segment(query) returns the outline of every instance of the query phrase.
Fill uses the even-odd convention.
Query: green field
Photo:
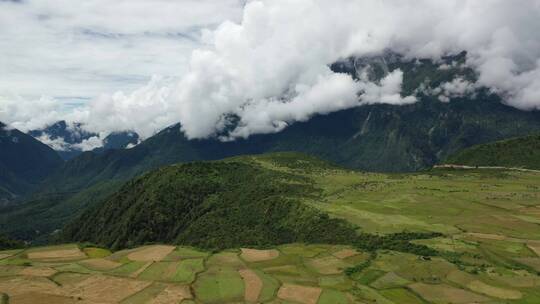
[[[385,304],[420,303],[540,303],[540,173],[483,169],[475,170],[439,169],[413,174],[387,174],[354,172],[296,158],[262,157],[242,158],[246,162],[293,177],[281,181],[293,187],[309,185],[309,191],[296,196],[300,203],[310,208],[309,216],[334,219],[351,224],[359,237],[351,240],[349,244],[312,244],[294,243],[269,246],[245,253],[238,248],[211,251],[189,247],[148,246],[112,252],[103,249],[73,244],[0,252],[0,291],[10,303],[22,302],[27,297],[62,299],[67,303],[77,303],[76,298],[91,302],[132,303],[167,303],[167,297],[173,297],[172,303],[218,303],[381,303]],[[303,224],[301,217],[294,217],[295,222],[282,222],[287,225]]]

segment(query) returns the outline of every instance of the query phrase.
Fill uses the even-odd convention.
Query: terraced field
[[[239,248],[216,252],[205,252],[195,248],[164,245],[150,245],[111,253],[105,249],[73,244],[0,252],[0,292],[3,303],[268,303],[326,304],[373,303],[385,304],[512,303],[532,304],[540,302],[540,173],[497,170],[435,170],[413,174],[391,174],[361,173],[324,166],[315,166],[308,161],[296,158],[267,158],[263,156],[250,159],[265,168],[295,174],[306,179],[291,179],[289,183],[309,182],[315,190],[302,198],[302,202],[326,213],[354,224],[362,234],[383,235],[404,232],[439,232],[438,237],[412,240],[412,244],[423,245],[433,249],[435,253],[428,256],[414,255],[405,245],[393,250],[374,248],[370,252],[343,245],[305,244],[288,244],[264,248]]]

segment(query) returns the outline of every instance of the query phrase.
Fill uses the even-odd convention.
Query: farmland
[[[273,245],[248,246],[250,239],[235,238],[234,242],[247,244],[212,250],[185,246],[179,242],[139,245],[113,252],[97,245],[71,244],[0,252],[0,289],[4,303],[36,303],[37,299],[55,303],[292,303],[303,304],[366,303],[398,304],[415,303],[540,303],[540,173],[507,170],[481,170],[437,169],[411,174],[393,174],[367,173],[345,170],[294,155],[279,155],[236,158],[226,162],[240,162],[289,177],[281,181],[292,188],[298,185],[309,192],[294,192],[300,203],[315,217],[328,216],[331,220],[324,223],[345,222],[357,232],[359,238],[341,239],[334,244],[277,242]],[[206,231],[199,231],[197,235],[204,236]]]

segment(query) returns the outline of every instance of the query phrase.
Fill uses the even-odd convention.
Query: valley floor
[[[489,265],[492,253],[467,255],[467,265],[456,265],[441,257],[426,258],[392,251],[381,251],[376,256],[345,246],[288,244],[265,250],[249,249],[228,250],[217,253],[204,252],[192,248],[163,245],[151,245],[112,253],[103,249],[72,244],[0,252],[0,291],[3,295],[2,303],[185,303],[299,303],[303,304],[376,303],[537,303],[540,298],[540,277],[525,269],[504,266],[507,261],[503,258],[495,264]],[[515,240],[505,240],[498,236],[470,233],[454,239],[436,239],[423,242],[432,246],[455,252],[477,252],[487,240],[500,250],[512,250],[518,253],[522,245],[539,254],[540,243],[525,243]],[[367,268],[351,276],[344,273],[346,268],[365,263]],[[517,261],[525,261],[538,270],[538,258],[524,256]]]
[[[3,303],[277,303],[321,304],[376,303],[382,304],[463,303],[540,303],[540,173],[489,169],[478,170],[439,169],[413,174],[392,174],[362,173],[334,168],[306,168],[302,159],[286,164],[260,157],[250,160],[272,170],[285,171],[306,177],[317,191],[302,198],[302,202],[334,217],[344,219],[356,225],[359,232],[385,235],[404,231],[419,232],[440,232],[442,237],[411,241],[437,250],[437,255],[429,257],[388,250],[369,252],[346,246],[291,244],[262,249],[232,249],[219,252],[204,252],[193,248],[162,245],[150,245],[112,253],[104,249],[73,244],[0,252],[0,292]]]

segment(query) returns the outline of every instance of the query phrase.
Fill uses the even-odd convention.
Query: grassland
[[[294,303],[300,304],[365,303],[399,304],[452,303],[513,303],[517,304],[540,303],[540,173],[498,170],[448,170],[439,169],[413,174],[382,174],[350,171],[284,154],[283,157],[267,156],[243,158],[242,162],[250,162],[262,168],[297,177],[288,179],[284,183],[308,185],[312,192],[299,198],[300,203],[334,219],[351,223],[359,235],[385,237],[408,230],[412,239],[402,247],[388,247],[365,246],[298,243],[208,251],[191,247],[152,245],[113,252],[77,244],[0,252],[0,291],[10,304],[49,297],[58,303]],[[415,250],[407,250],[413,244],[433,249],[430,256],[415,254]],[[413,237],[418,233],[437,233],[434,238]],[[123,286],[116,291],[113,286]]]

